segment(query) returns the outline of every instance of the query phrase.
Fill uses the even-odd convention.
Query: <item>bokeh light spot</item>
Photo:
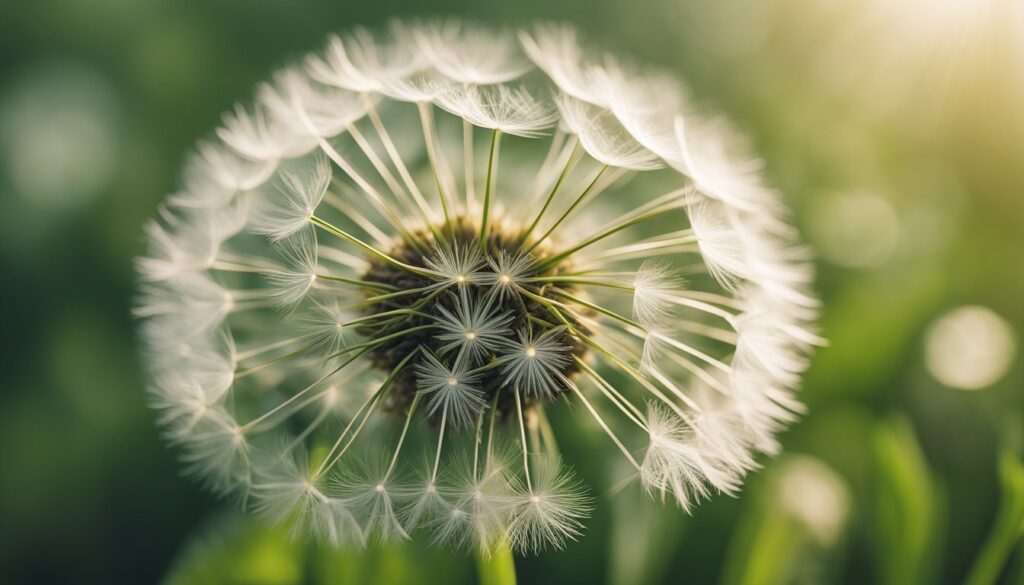
[[[815,241],[823,258],[837,265],[848,268],[871,268],[881,266],[893,256],[899,242],[901,227],[896,211],[887,199],[870,192],[849,192],[824,197],[811,212],[813,221],[809,222],[810,237]]]
[[[118,129],[114,91],[104,79],[92,70],[73,63],[58,62],[34,66],[16,80],[0,99],[0,163],[17,193],[31,204],[47,209],[75,208],[92,200],[109,182],[118,159]]]
[[[938,381],[949,387],[966,390],[978,390],[992,385],[1005,375],[1013,362],[1016,352],[1016,342],[1012,329],[1004,319],[990,309],[980,306],[963,306],[947,313],[935,321],[928,330],[925,342],[925,363],[928,370]]]

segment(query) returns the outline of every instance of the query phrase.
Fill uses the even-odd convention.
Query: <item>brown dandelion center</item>
[[[486,315],[508,319],[501,332],[504,345],[495,348],[495,340],[484,331],[470,328],[460,334],[466,343],[482,346],[470,370],[476,379],[474,386],[480,390],[488,404],[495,403],[500,419],[516,409],[512,380],[504,371],[507,358],[505,352],[520,351],[526,359],[537,359],[537,350],[531,346],[514,348],[519,333],[529,330],[535,337],[548,332],[563,350],[564,356],[550,379],[558,380],[553,392],[542,396],[536,393],[521,392],[524,408],[570,391],[565,382],[578,374],[579,366],[573,357],[584,358],[589,350],[561,319],[566,318],[573,329],[590,333],[578,320],[570,316],[556,314],[542,300],[560,303],[559,293],[580,294],[571,284],[554,279],[531,283],[532,278],[555,277],[566,271],[566,264],[543,266],[545,254],[541,246],[530,252],[529,260],[515,274],[499,273],[500,258],[517,258],[528,252],[533,243],[530,239],[520,244],[520,232],[492,224],[486,245],[473,270],[466,274],[452,274],[448,282],[400,269],[372,257],[362,280],[388,285],[397,291],[426,290],[367,304],[366,315],[406,309],[416,313],[372,322],[360,329],[360,333],[372,340],[409,330],[414,330],[376,345],[367,354],[376,368],[384,372],[391,372],[414,351],[429,352],[447,367],[455,368],[460,352],[450,340],[439,338],[446,330],[438,324],[444,315],[459,315],[460,306],[487,307]],[[454,219],[452,229],[445,225],[412,234],[415,239],[426,244],[399,243],[388,252],[391,257],[411,266],[427,268],[447,249],[479,247],[479,230],[474,220],[463,216]],[[416,372],[412,366],[421,355],[416,356],[397,375],[384,403],[390,412],[404,412],[418,391]],[[454,387],[462,381],[453,374],[447,381]],[[438,244],[433,231],[443,234],[446,242]],[[378,291],[367,296],[381,296]],[[431,418],[440,420],[437,412]]]

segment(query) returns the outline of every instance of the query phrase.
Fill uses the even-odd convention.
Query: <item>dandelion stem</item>
[[[537,241],[526,250],[530,252],[550,236],[565,219],[584,201],[594,188],[602,176],[609,168],[608,164],[603,164],[598,170],[587,186],[566,210],[561,215],[544,233]]]
[[[423,287],[401,290],[391,293],[369,297],[359,302],[358,305],[370,305],[388,301],[405,296],[414,295],[431,291],[443,291],[450,285],[443,283]]]
[[[539,426],[545,452],[557,457],[559,452],[556,439],[550,422],[547,417],[545,408],[541,405],[537,407]]]
[[[626,325],[644,329],[640,324],[615,312],[585,300],[562,290],[555,289],[552,292],[557,295],[565,298],[592,310],[612,318]]]
[[[463,118],[463,138],[464,158],[466,199],[467,211],[472,210],[475,204],[475,188],[474,157],[474,126],[468,121]]]
[[[327,356],[327,359],[341,356],[352,351],[376,346],[396,338],[407,335],[418,331],[422,331],[434,328],[434,325],[422,325],[413,327],[387,335],[369,340],[369,341],[346,348]]]
[[[438,148],[434,123],[433,112],[431,104],[427,102],[420,102],[418,107],[425,143],[433,172],[444,216],[445,223],[448,227],[450,235],[454,237],[454,227],[451,221],[451,204],[446,192],[447,164]]]
[[[518,242],[520,246],[528,239],[530,234],[534,231],[551,204],[564,180],[571,171],[574,166],[579,145],[578,139],[575,139],[572,151],[557,179],[540,210],[537,215],[529,226],[520,236]]]
[[[492,549],[485,552],[478,547],[475,554],[477,566],[478,581],[480,585],[517,585],[514,557],[507,539],[502,538],[499,542],[495,543]]]
[[[364,100],[367,104],[368,115],[378,135],[381,139],[388,154],[409,190],[417,206],[424,221],[436,238],[440,240],[440,235],[429,216],[429,207],[418,186],[411,176],[391,138],[380,118],[375,105],[369,95],[364,94]]]
[[[578,244],[539,263],[538,270],[542,270],[565,259],[575,253],[623,230],[634,225],[653,218],[666,212],[682,208],[683,202],[669,202],[642,213],[631,213],[622,221],[609,227]]]
[[[360,175],[345,158],[341,156],[333,146],[325,139],[321,138],[319,144],[322,151],[354,182],[376,203],[383,209],[392,226],[402,234],[404,238],[411,242],[421,243],[406,229],[402,220],[379,192]]]
[[[384,291],[392,291],[400,290],[396,287],[391,285],[358,279],[349,278],[324,274],[315,274],[316,278],[319,279],[353,285],[358,287]]]
[[[488,162],[488,166],[482,211],[479,243],[482,250],[486,252],[489,223],[491,200],[493,195],[494,183],[497,174],[496,163],[500,146],[500,141],[502,134],[500,130],[496,129],[492,131]]]
[[[576,394],[595,420],[620,450],[631,464],[639,471],[641,467],[630,452],[610,428],[604,420],[578,387],[575,383],[570,383],[569,388]]]
[[[483,412],[478,414],[478,419],[475,432],[473,460],[473,476],[474,480],[479,478],[478,472],[479,452],[479,447],[482,440]]]
[[[365,232],[367,236],[378,243],[389,241],[391,238],[371,221],[365,214],[352,203],[345,200],[343,195],[351,200],[358,200],[358,195],[353,193],[351,188],[336,177],[332,182],[332,188],[339,193],[329,191],[325,194],[324,201]]]
[[[315,341],[296,350],[268,361],[237,372],[234,377],[237,380],[246,377],[273,365],[289,360],[302,354],[316,346],[319,341]]]
[[[256,356],[279,348],[288,346],[310,337],[307,335],[291,338],[276,342],[246,351],[236,353],[235,358],[235,362],[241,362]]]
[[[701,351],[666,335],[658,333],[635,331],[634,334],[641,336],[645,334],[653,336],[660,341],[678,350],[697,358],[711,366],[716,368],[725,373],[731,373],[731,367]]]
[[[395,195],[400,195],[409,198],[408,194],[386,167],[383,162],[362,134],[354,124],[348,124],[347,130],[354,140],[364,153],[371,164]]]
[[[378,390],[364,402],[353,418],[339,436],[317,470],[313,475],[314,479],[320,477],[324,471],[334,466],[344,455],[354,442],[387,391],[392,385],[397,376],[405,366],[417,353],[419,349],[414,349],[393,368]],[[342,441],[357,418],[364,409],[366,410],[358,426],[343,448],[339,449]]]
[[[557,285],[566,284],[574,284],[589,285],[615,289],[624,291],[633,292],[634,288],[633,286],[607,279],[603,279],[591,277],[576,277],[568,275],[555,275],[551,276],[544,276],[525,278],[521,282],[534,283],[553,283]]]
[[[530,475],[529,464],[528,450],[525,431],[525,427],[521,402],[520,390],[517,387],[514,391],[520,435],[520,439],[522,448],[524,472],[527,485],[528,491],[532,492],[532,484]]]
[[[266,413],[247,423],[241,427],[244,432],[250,430],[273,415],[294,402],[311,390],[349,365],[354,361],[360,358],[365,352],[365,351],[354,356],[339,366],[307,386],[302,390],[294,394],[286,400]]]
[[[598,387],[609,399],[614,404],[628,417],[641,428],[646,432],[648,427],[642,422],[643,416],[637,407],[631,403],[619,392],[590,366],[583,360],[574,355],[574,360],[587,374],[595,383]]]
[[[416,393],[409,407],[405,420],[401,434],[391,461],[382,481],[386,481],[393,472],[398,460],[398,457],[407,434],[413,415],[422,396],[421,394]]]
[[[571,151],[575,153],[575,149],[563,148],[567,142],[567,138],[571,137],[573,146],[577,143],[578,139],[575,135],[567,135],[563,130],[556,130],[553,136],[547,153],[531,185],[525,207],[527,210],[532,209],[537,198],[542,194],[544,185],[553,168],[562,168],[565,164],[563,157],[567,161]]]
[[[503,385],[496,392],[491,402],[489,420],[488,439],[486,451],[486,457],[489,461],[493,455],[493,441],[495,430],[495,426],[497,409],[496,407],[499,396],[504,387]]]
[[[439,468],[446,425],[449,404],[446,401],[443,408],[441,423],[439,429],[438,442],[430,482],[432,485],[436,480]]]
[[[351,243],[357,247],[385,262],[395,267],[408,272],[422,276],[428,277],[434,275],[434,272],[426,269],[420,268],[401,262],[394,258],[380,251],[366,243],[326,221],[314,215],[310,217],[310,221],[315,225],[336,236]]]

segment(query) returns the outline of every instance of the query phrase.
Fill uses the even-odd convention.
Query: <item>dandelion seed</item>
[[[419,363],[416,368],[417,384],[421,392],[428,395],[428,409],[432,415],[445,409],[449,414],[453,425],[459,426],[474,420],[487,404],[483,392],[478,386],[482,376],[471,371],[464,362],[457,362],[450,369],[433,356],[428,354],[423,362]]]
[[[486,258],[491,272],[479,276],[477,280],[482,286],[490,286],[501,301],[514,296],[517,287],[521,285],[530,274],[535,262],[532,256],[525,252],[511,253],[505,250],[500,250],[496,257]]]
[[[256,461],[252,491],[254,511],[273,523],[292,521],[292,535],[302,536],[309,532],[318,540],[336,546],[347,544],[361,545],[364,541],[363,531],[343,501],[326,495],[322,480],[312,477],[308,468],[308,456],[303,449],[283,453],[280,447],[263,455],[263,461]]]
[[[438,307],[438,316],[437,320],[440,331],[436,339],[445,343],[440,349],[445,352],[457,350],[459,356],[456,361],[465,358],[477,365],[485,356],[498,350],[502,346],[511,330],[509,325],[514,316],[500,313],[491,298],[471,299],[464,289],[459,294],[453,312],[442,306]]]
[[[520,34],[447,20],[390,24],[382,34],[361,29],[329,38],[325,50],[277,73],[258,89],[254,107],[237,106],[187,161],[180,186],[145,229],[149,253],[135,262],[140,281],[137,304],[150,399],[166,436],[181,452],[187,469],[218,493],[231,494],[262,517],[337,547],[426,536],[439,544],[491,553],[503,542],[530,554],[580,538],[594,502],[558,456],[557,439],[574,430],[547,414],[569,402],[597,425],[653,497],[673,500],[686,510],[718,492],[736,494],[761,455],[780,451],[775,435],[803,412],[795,393],[819,338],[811,257],[739,133],[718,117],[695,115],[684,88],[671,76],[582,49],[572,28],[545,24]],[[427,455],[411,484],[402,475],[411,457]],[[475,127],[490,131],[481,157]]]
[[[538,458],[532,473],[530,486],[521,486],[515,513],[509,527],[509,531],[517,549],[526,552],[536,553],[549,546],[558,549],[563,548],[568,541],[577,539],[582,533],[584,520],[591,510],[590,498],[586,496],[581,483],[574,479],[556,457]]]
[[[303,174],[298,174],[286,171],[281,173],[280,198],[266,198],[253,221],[254,230],[280,240],[294,234],[310,225],[310,220],[325,195],[332,176],[330,167],[326,157],[316,157],[314,165]]]
[[[565,330],[555,328],[536,336],[531,330],[517,332],[518,341],[508,345],[501,358],[503,362],[502,373],[505,377],[505,384],[522,389],[526,394],[552,397],[560,392],[567,384],[563,372],[570,362],[571,349],[560,340]]]
[[[558,120],[557,114],[551,106],[535,98],[523,87],[512,88],[506,85],[488,86],[484,88],[472,86],[452,86],[437,96],[437,104],[442,108],[474,125],[522,137],[537,137]]]
[[[340,473],[333,478],[333,485],[342,503],[356,514],[369,537],[384,541],[409,538],[398,517],[396,497],[402,490],[398,481],[393,476],[384,459],[377,458],[369,461],[365,461],[359,466]]]

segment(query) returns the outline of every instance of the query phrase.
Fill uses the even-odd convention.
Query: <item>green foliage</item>
[[[989,535],[982,548],[964,585],[991,585],[996,583],[1008,557],[1024,535],[1024,464],[1014,455],[1005,451],[1000,454],[998,464],[1001,489],[1001,503]]]
[[[931,475],[928,465],[908,421],[900,418],[894,418],[879,425],[875,434],[873,447],[876,459],[875,491],[872,497],[874,510],[872,538],[878,563],[878,582],[889,585],[913,585],[933,582],[935,569],[936,548],[941,539],[942,521],[940,509],[941,494]]]
[[[303,547],[293,542],[279,530],[261,526],[237,514],[223,514],[212,519],[188,540],[165,580],[163,585],[212,585],[230,583],[257,585],[292,585],[304,582]]]
[[[506,543],[496,547],[490,556],[486,556],[480,553],[476,553],[477,572],[480,585],[516,585],[517,581],[514,558],[510,547]]]

